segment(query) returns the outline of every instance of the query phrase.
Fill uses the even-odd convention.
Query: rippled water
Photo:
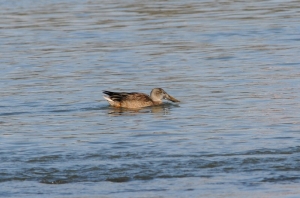
[[[299,34],[300,6],[299,1],[253,1],[249,2],[229,1],[103,1],[39,1],[23,0],[19,1],[1,1],[0,40],[0,64],[1,68],[0,83],[0,196],[7,197],[203,197],[294,197],[299,196],[300,170],[300,119],[299,106],[300,88]],[[162,87],[170,94],[183,102],[176,104],[166,103],[160,106],[145,108],[139,111],[111,108],[102,97],[102,90],[150,92],[153,87]]]

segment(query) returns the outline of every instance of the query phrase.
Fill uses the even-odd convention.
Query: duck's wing
[[[128,97],[128,95],[132,94],[131,93],[121,92],[115,92],[107,91],[103,91],[103,93],[109,96],[109,100],[110,99],[113,101],[121,102],[123,100]]]
[[[125,92],[119,92],[103,91],[104,94],[108,95],[108,97],[104,97],[112,106],[125,107],[132,108],[136,108],[140,107],[153,105],[153,101],[152,100],[147,94],[134,92],[129,92],[131,93]]]
[[[142,93],[132,92],[133,93],[128,93],[125,99],[127,101],[133,101],[148,102],[152,102],[152,99],[146,94]]]
[[[119,92],[103,91],[104,94],[108,95],[111,100],[120,102],[125,101],[152,101],[150,97],[147,94],[134,92]]]

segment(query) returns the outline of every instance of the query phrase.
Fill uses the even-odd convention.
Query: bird
[[[180,102],[180,101],[174,98],[161,88],[153,88],[149,97],[149,95],[143,93],[133,92],[119,92],[103,91],[103,93],[107,96],[103,96],[108,102],[111,106],[116,107],[122,108],[137,109],[149,106],[159,105],[162,104],[162,99],[166,99],[171,101],[174,102]]]

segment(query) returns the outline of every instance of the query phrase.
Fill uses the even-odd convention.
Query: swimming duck
[[[130,93],[126,92],[116,92],[104,91],[102,92],[108,96],[103,96],[108,102],[110,105],[116,107],[131,108],[133,109],[162,104],[162,99],[166,99],[171,101],[174,102],[181,102],[168,94],[161,88],[153,88],[149,97],[149,95],[143,93],[131,92]]]

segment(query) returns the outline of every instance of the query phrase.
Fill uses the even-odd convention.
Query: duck
[[[107,95],[103,96],[111,106],[121,108],[137,109],[145,107],[159,105],[163,103],[161,100],[166,99],[173,102],[180,102],[180,101],[170,95],[165,91],[161,88],[155,88],[151,91],[150,95],[144,94],[146,93],[130,92],[119,92],[105,91],[104,89],[103,93]]]

